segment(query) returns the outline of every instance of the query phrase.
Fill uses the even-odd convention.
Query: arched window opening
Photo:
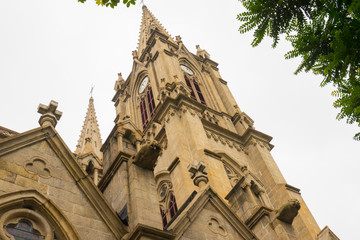
[[[206,105],[206,102],[201,90],[201,89],[193,71],[189,68],[186,66],[181,64],[180,66],[184,73],[184,76],[187,87],[190,89],[190,93],[191,97],[192,98],[200,102],[205,105]]]
[[[41,235],[39,231],[36,230],[32,227],[31,223],[25,220],[21,220],[16,224],[8,224],[6,227],[6,231],[15,238],[13,239],[16,240],[39,240],[44,238],[45,237]]]
[[[155,103],[152,89],[150,85],[149,84],[149,79],[147,75],[146,77],[144,77],[140,85],[138,93],[141,95],[140,106],[141,117],[142,123],[143,128],[145,128],[148,123],[155,112]]]
[[[171,193],[169,201],[169,210],[171,218],[175,215],[178,210],[177,208],[175,196]]]

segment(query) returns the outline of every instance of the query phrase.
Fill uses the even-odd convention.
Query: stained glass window
[[[33,229],[32,225],[28,221],[22,220],[15,224],[10,224],[6,226],[6,231],[13,236],[14,236],[14,240],[37,240],[44,239],[44,238],[37,230]]]

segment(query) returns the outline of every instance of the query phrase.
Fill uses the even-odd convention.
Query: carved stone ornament
[[[141,167],[146,169],[153,170],[158,157],[159,156],[161,151],[161,146],[155,141],[150,142],[152,143],[148,143],[142,146],[140,150],[136,155],[134,161],[135,164]]]
[[[222,225],[218,219],[215,217],[213,216],[212,215],[208,221],[208,225],[207,225],[210,231],[214,233],[222,236],[225,237],[228,235],[227,231],[224,225]]]
[[[283,205],[280,209],[276,211],[277,215],[277,219],[289,224],[293,224],[292,223],[294,219],[298,214],[299,209],[301,208],[300,203],[297,199],[289,199],[287,203]]]
[[[40,117],[39,122],[40,126],[44,126],[43,127],[51,125],[54,127],[56,126],[57,122],[61,117],[63,113],[57,110],[58,104],[56,101],[51,100],[48,106],[47,106],[43,104],[39,104],[38,109],[38,113],[42,114]]]
[[[208,172],[207,171],[205,163],[201,161],[199,163],[196,161],[195,160],[193,164],[189,164],[187,169],[190,173],[190,176],[192,180],[193,178],[193,182],[196,186],[201,187],[207,184],[208,182],[208,177],[206,176]]]
[[[37,174],[41,177],[47,178],[51,177],[51,173],[49,168],[48,168],[46,163],[44,160],[37,158],[36,158],[25,164],[24,169],[25,167],[25,170],[33,174]]]

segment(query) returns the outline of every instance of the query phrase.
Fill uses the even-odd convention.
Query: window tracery
[[[169,221],[170,219],[174,217],[178,210],[176,202],[176,199],[172,189],[172,185],[169,181],[165,181],[160,184],[158,190],[159,203],[160,207],[160,212],[162,220],[162,221],[164,228]]]
[[[229,180],[232,187],[234,187],[239,180],[240,179],[240,175],[238,174],[236,170],[235,170],[229,165],[225,163],[224,164],[224,168]]]
[[[43,237],[40,233],[40,232],[33,228],[32,224],[28,221],[23,219],[16,224],[9,224],[6,226],[6,230],[9,234],[13,236],[14,240],[39,240],[43,238]]]

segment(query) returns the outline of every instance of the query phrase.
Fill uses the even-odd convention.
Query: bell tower
[[[255,129],[253,120],[239,108],[218,68],[218,63],[211,59],[209,53],[198,45],[196,54],[191,53],[183,43],[180,36],[172,37],[144,5],[138,48],[133,53],[133,67],[126,81],[120,73],[114,87],[116,93],[113,99],[116,109],[115,126],[101,149],[103,156],[104,176],[98,186],[134,235],[148,228],[163,239],[181,239],[181,235],[192,239],[214,239],[211,234],[233,237],[229,239],[315,239],[320,230],[300,194],[300,190],[288,184],[281,173],[270,152],[274,146],[270,143],[272,137]],[[196,226],[190,225],[197,220]],[[220,227],[214,230],[215,225]]]

